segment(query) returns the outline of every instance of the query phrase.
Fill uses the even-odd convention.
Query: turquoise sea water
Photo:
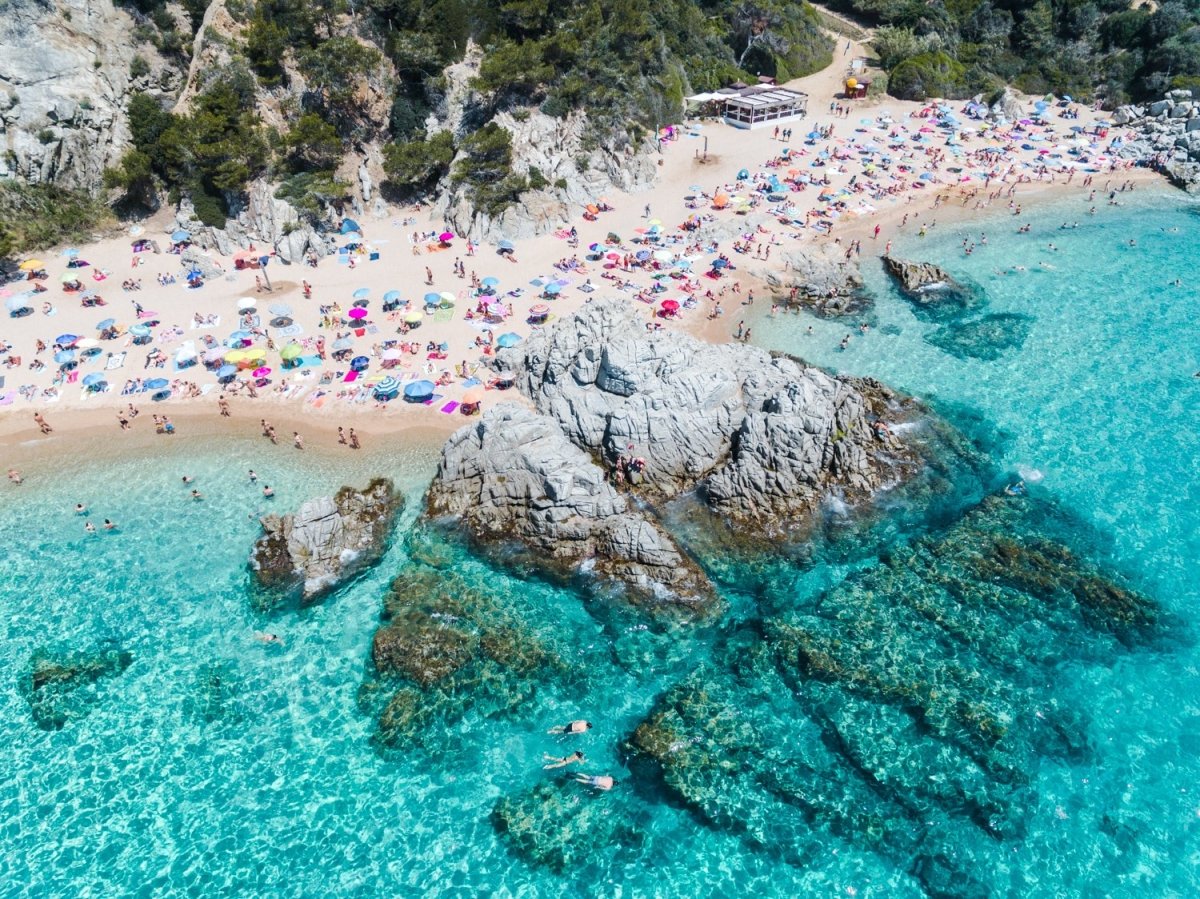
[[[380,754],[358,700],[386,585],[406,562],[402,541],[435,462],[429,447],[383,449],[370,456],[301,454],[255,441],[182,441],[151,457],[30,472],[25,488],[4,491],[0,508],[0,666],[0,896],[226,895],[775,896],[920,896],[931,887],[904,846],[872,845],[819,819],[736,822],[699,814],[630,763],[619,747],[668,688],[723,658],[757,619],[756,598],[729,588],[730,617],[724,626],[685,632],[647,627],[561,588],[521,581],[461,553],[453,569],[542,636],[577,674],[565,684],[548,678],[529,703],[502,717],[470,709],[421,750]],[[965,258],[951,226],[896,246],[980,284],[988,305],[964,320],[1005,312],[1024,316],[1025,342],[989,360],[957,357],[933,344],[964,322],[922,322],[869,262],[865,267],[877,300],[870,333],[837,350],[847,325],[791,316],[755,328],[772,345],[841,371],[874,376],[929,399],[983,444],[1000,469],[1041,473],[1033,490],[1095,528],[1081,537],[1093,554],[1187,622],[1200,606],[1200,480],[1196,476],[1200,333],[1190,247],[1200,233],[1200,219],[1172,193],[1089,217],[1076,207],[1040,212],[1033,234],[1018,237],[1007,218],[988,223],[988,245]],[[1161,647],[1078,658],[1065,647],[1046,669],[1055,704],[1082,713],[1088,752],[1030,761],[1016,832],[994,836],[916,803],[895,832],[937,822],[945,855],[981,860],[970,875],[996,896],[1183,896],[1200,894],[1200,659],[1185,626]],[[264,502],[244,474],[251,467],[275,487],[280,510],[329,488],[389,473],[411,500],[393,547],[375,571],[311,610],[255,613],[247,600],[245,563]],[[492,809],[544,780],[542,753],[585,749],[591,771],[619,777],[605,811],[631,828],[560,870],[531,863],[498,834]],[[54,732],[36,728],[20,684],[35,650],[110,647],[133,653],[128,671],[99,685],[87,715]],[[785,757],[790,745],[819,745],[803,727],[776,727],[793,712],[770,696],[738,710]],[[786,601],[801,609],[847,569],[822,563],[794,576]],[[122,525],[119,533],[87,537],[72,510],[77,501]],[[546,728],[578,716],[597,724],[574,742],[549,737]],[[831,790],[834,805],[873,802],[867,792]],[[206,500],[189,502],[182,473],[194,474]],[[261,629],[281,635],[281,647],[253,640]],[[1081,221],[1076,231],[1054,231],[1062,219]],[[1025,273],[993,274],[1016,263]]]

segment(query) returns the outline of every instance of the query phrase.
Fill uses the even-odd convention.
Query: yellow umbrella
[[[290,360],[298,358],[302,355],[302,349],[300,345],[295,343],[289,343],[283,347],[280,354],[282,359],[286,360]]]
[[[36,259],[30,259],[20,264],[19,269],[22,271],[33,271],[42,269],[46,266],[43,261]]]
[[[408,313],[405,317],[405,322],[412,324],[421,322],[423,318],[422,312],[414,311]]]
[[[256,346],[251,346],[243,350],[246,359],[256,359],[265,358],[266,354],[266,350],[264,347]]]
[[[246,351],[241,349],[234,349],[236,350],[231,350],[224,355],[224,361],[231,364],[235,364],[245,360],[249,357]]]

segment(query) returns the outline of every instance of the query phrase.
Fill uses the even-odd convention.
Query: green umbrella
[[[290,361],[299,358],[302,354],[302,348],[299,344],[293,343],[289,343],[283,347],[280,354],[282,359]]]

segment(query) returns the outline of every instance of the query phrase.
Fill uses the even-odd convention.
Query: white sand
[[[645,206],[670,236],[690,214],[733,217],[733,209],[688,208],[683,198],[697,185],[710,197],[733,185],[739,169],[785,176],[789,168],[829,176],[831,185],[788,194],[796,216],[829,206],[818,195],[839,193],[856,175],[860,187],[868,182],[858,146],[869,143],[881,152],[903,140],[906,149],[890,153],[910,171],[877,172],[878,184],[904,186],[900,194],[873,200],[866,192],[849,193],[831,236],[784,224],[753,236],[759,250],[774,244],[771,264],[799,241],[869,239],[876,223],[884,230],[867,251],[878,254],[906,212],[912,228],[936,215],[962,216],[988,203],[978,164],[949,157],[934,168],[925,149],[945,149],[947,131],[909,116],[923,105],[889,99],[856,102],[849,117],[832,117],[828,106],[840,89],[848,60],[864,52],[857,44],[843,57],[844,40],[830,69],[788,85],[810,94],[810,116],[786,125],[796,131],[788,149],[806,154],[773,168],[763,168],[785,148],[769,128],[746,132],[714,122],[663,146],[661,176],[652,191],[608,196],[615,209],[592,222],[576,219],[580,247],[572,249],[560,233],[516,242],[515,264],[485,246],[468,258],[465,240],[455,240],[451,249],[412,254],[411,232],[443,230],[441,224],[418,212],[416,225],[400,225],[411,209],[386,220],[361,219],[367,245],[379,253],[379,261],[360,259],[353,270],[329,256],[317,266],[268,264],[273,291],[255,292],[255,270],[235,272],[232,258],[211,257],[226,273],[197,289],[187,289],[177,255],[141,253],[134,268],[128,233],[76,249],[91,265],[79,271],[85,287],[98,289],[108,305],[82,309],[78,294],[63,293],[60,280],[68,260],[60,248],[38,255],[46,264],[48,290],[33,301],[34,315],[0,319],[0,341],[12,347],[0,357],[20,357],[20,366],[0,367],[0,442],[35,434],[32,413],[41,410],[58,430],[93,429],[103,420],[116,433],[116,412],[130,403],[174,415],[202,409],[215,416],[220,386],[202,364],[177,372],[173,357],[189,341],[202,354],[206,334],[222,343],[239,325],[238,298],[251,296],[276,349],[267,354],[270,383],[258,390],[258,399],[234,399],[239,418],[256,420],[261,415],[305,421],[305,429],[326,432],[345,422],[367,435],[413,428],[447,431],[465,422],[459,413],[441,414],[443,403],[461,399],[467,387],[456,375],[431,406],[396,401],[380,406],[363,380],[344,382],[349,366],[333,362],[282,372],[278,350],[289,341],[270,327],[272,305],[289,305],[307,356],[320,336],[330,345],[346,324],[322,330],[319,306],[336,304],[343,315],[350,309],[355,289],[369,290],[368,332],[353,340],[353,354],[371,358],[367,375],[433,380],[465,362],[487,378],[475,340],[482,332],[479,321],[468,321],[470,273],[502,279],[498,291],[513,313],[493,332],[529,335],[528,312],[543,299],[531,280],[563,277],[554,262],[574,255],[584,261],[588,246],[615,230],[624,240],[622,254],[642,248],[630,242],[646,226]],[[610,272],[634,283],[632,291],[614,290],[600,262],[586,262],[587,271],[566,275],[570,283],[550,304],[554,317],[568,314],[587,300],[632,303],[652,322],[661,299],[685,299],[677,279],[649,305],[634,296],[654,284],[647,270]],[[136,347],[127,334],[101,343],[101,353],[80,365],[76,382],[58,383],[52,343],[62,333],[97,338],[97,322],[113,317],[123,330],[136,323],[133,302],[154,313],[153,343]],[[455,294],[454,312],[425,318],[412,335],[421,348],[392,371],[382,372],[379,352],[384,340],[404,340],[396,331],[404,316],[382,314],[382,294],[394,288],[419,311],[426,291]],[[972,136],[963,148],[1006,147],[990,189],[1007,191],[1022,176],[1032,177],[1039,150],[1073,138],[1070,125],[1088,126],[1102,115],[1083,109],[1078,120],[1060,122],[1051,111],[1056,136],[1020,150],[1022,140]],[[709,320],[712,302],[702,295],[736,280],[698,277],[697,304],[662,324],[715,340],[729,339],[737,298],[727,298],[725,319]],[[162,377],[177,386],[170,400],[152,404],[148,393],[121,395],[127,380]],[[1022,204],[1046,189],[1062,189],[1065,173],[1020,186],[1017,198]],[[146,235],[166,249],[170,218],[166,213],[142,223]],[[90,394],[80,383],[86,375],[103,370],[108,391]],[[832,125],[834,140],[804,144],[809,130]],[[822,149],[849,156],[816,169],[811,164]],[[1125,170],[1096,176],[1097,188],[1135,176]],[[162,350],[168,361],[162,369],[144,367],[150,349]],[[449,346],[446,360],[427,360],[428,341]],[[183,383],[191,381],[206,393],[203,399],[185,399]],[[219,316],[217,327],[193,328],[195,316]],[[486,391],[484,405],[514,397],[514,392]],[[951,105],[961,123],[975,131],[981,123],[965,118],[957,101]],[[125,293],[120,284],[127,278],[141,278],[142,290]],[[712,254],[697,254],[693,272],[700,277]],[[159,273],[175,275],[177,284],[161,287],[155,280]],[[861,124],[886,112],[895,125]],[[927,126],[929,143],[917,146],[911,138]],[[457,258],[466,265],[466,280],[452,274]],[[936,213],[930,209],[938,192],[949,198]],[[312,283],[312,299],[301,296],[302,278]],[[579,289],[588,277],[598,288],[588,295]],[[28,368],[35,357],[46,364],[39,372]],[[92,279],[98,269],[110,272],[102,283]],[[752,196],[753,183],[740,187],[741,196]],[[425,285],[425,267],[433,272],[432,286]],[[719,249],[737,261],[727,241]],[[53,315],[42,314],[43,301],[53,306]],[[35,354],[38,338],[50,348]],[[742,278],[744,289],[762,288]],[[9,285],[10,296],[27,285]],[[1082,171],[1071,186],[1081,190]],[[108,361],[124,352],[123,363]]]

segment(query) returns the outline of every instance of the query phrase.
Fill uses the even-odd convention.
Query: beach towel
[[[441,406],[439,411],[445,414],[451,414],[460,406],[459,402],[455,401],[450,401]]]
[[[0,394],[0,406],[11,405],[14,401],[18,391],[10,389]]]
[[[79,377],[79,371],[75,370],[70,372],[68,376],[68,383],[74,384],[78,381]]]
[[[463,384],[464,387],[472,387],[480,385],[482,383],[478,378],[472,377],[464,381]]]
[[[198,324],[193,319],[191,323],[191,329],[206,329],[219,327],[221,321],[220,316],[214,316],[212,321]]]
[[[110,355],[105,364],[105,370],[114,370],[122,367],[127,354],[124,352],[118,352]]]
[[[349,371],[343,379],[343,382],[348,383],[355,381],[359,377],[359,373],[355,371]]]

